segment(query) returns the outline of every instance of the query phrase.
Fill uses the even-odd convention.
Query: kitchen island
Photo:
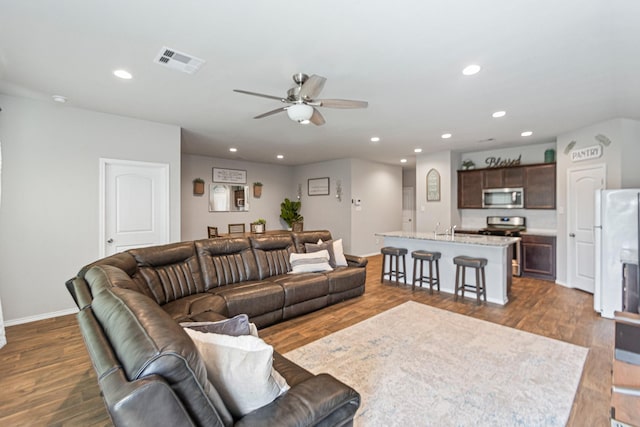
[[[453,258],[461,255],[475,257],[486,258],[488,262],[485,268],[487,301],[503,305],[507,303],[512,281],[512,269],[513,245],[521,239],[517,237],[509,237],[478,235],[456,233],[453,237],[449,235],[435,235],[431,232],[411,232],[394,231],[375,233],[375,235],[384,238],[384,246],[392,246],[407,249],[407,284],[412,283],[413,273],[413,260],[411,256],[411,251],[418,250],[436,251],[442,254],[440,261],[440,287],[441,291],[454,294],[455,285],[455,266],[453,262]],[[467,269],[466,279],[468,283],[475,284],[475,274],[472,274],[473,270]],[[467,292],[467,295],[475,300],[475,294]],[[425,275],[428,271],[428,266],[425,264]]]

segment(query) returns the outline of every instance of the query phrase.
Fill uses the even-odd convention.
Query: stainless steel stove
[[[487,216],[487,227],[478,231],[480,234],[513,237],[520,237],[522,232],[526,231],[526,218],[518,216]],[[521,276],[521,245],[519,240],[514,246],[513,250],[512,271],[514,276]]]

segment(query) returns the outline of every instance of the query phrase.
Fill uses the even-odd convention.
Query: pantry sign
[[[587,160],[594,159],[598,158],[602,156],[602,145],[597,145],[595,146],[587,147],[579,149],[573,150],[570,153],[570,157],[572,162],[584,161]]]

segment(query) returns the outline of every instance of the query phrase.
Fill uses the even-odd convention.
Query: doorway
[[[109,159],[100,159],[100,233],[99,237],[101,257],[107,256],[133,248],[169,243],[170,216],[169,205],[169,165],[165,164]]]
[[[415,191],[414,187],[403,187],[402,217],[402,231],[407,232],[415,232]]]
[[[568,169],[567,174],[567,230],[568,234],[567,245],[567,274],[568,286],[593,293],[595,289],[595,233],[594,229],[595,221],[595,190],[606,188],[606,168],[604,164]]]

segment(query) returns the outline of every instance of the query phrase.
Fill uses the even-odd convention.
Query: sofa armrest
[[[294,386],[286,393],[271,403],[248,414],[237,422],[234,426],[304,426],[327,425],[341,425],[353,418],[360,404],[360,396],[355,390],[328,374],[320,374]]]
[[[131,382],[127,381],[121,369],[115,369],[103,376],[99,382],[105,402],[114,425],[119,426],[153,427],[163,425],[191,427],[195,425],[182,404],[169,385],[159,376],[155,375]]]
[[[368,260],[366,257],[362,257],[358,256],[345,254],[345,257],[349,266],[352,267],[361,267],[363,268],[367,266]]]

